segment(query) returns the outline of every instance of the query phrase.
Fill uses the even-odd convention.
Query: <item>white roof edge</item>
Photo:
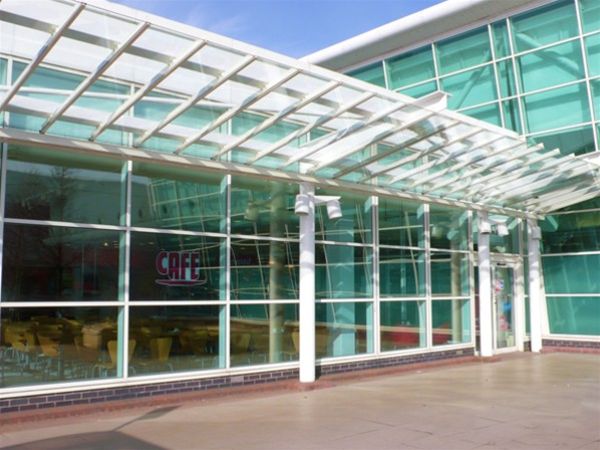
[[[392,52],[447,33],[453,30],[458,30],[475,23],[502,15],[509,11],[548,2],[548,0],[447,0],[433,6],[389,23],[328,47],[306,56],[301,59],[307,62],[320,65],[335,70],[343,70],[356,65],[361,62],[369,61]]]

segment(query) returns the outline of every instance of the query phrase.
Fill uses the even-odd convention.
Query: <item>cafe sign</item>
[[[155,280],[156,284],[168,286],[191,286],[205,284],[206,280],[200,280],[200,252],[192,251],[160,251],[156,258],[155,264],[158,274],[164,277]]]

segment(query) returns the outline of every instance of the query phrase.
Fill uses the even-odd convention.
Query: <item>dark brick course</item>
[[[96,404],[97,403],[154,397],[162,395],[178,394],[232,387],[247,386],[297,379],[299,375],[299,369],[279,370],[269,372],[241,375],[225,376],[196,380],[174,381],[144,385],[100,389],[62,394],[49,394],[0,400],[0,414],[23,412],[34,410],[38,411],[55,407]],[[317,368],[317,374],[325,375],[409,365],[410,364],[428,363],[456,358],[462,358],[474,355],[474,349],[451,350],[362,361],[323,365]]]
[[[600,352],[600,341],[577,341],[573,340],[551,339],[542,339],[542,351],[561,351],[584,352]]]

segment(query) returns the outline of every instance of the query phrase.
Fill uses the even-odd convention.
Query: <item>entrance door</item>
[[[496,351],[509,350],[516,350],[517,345],[516,332],[516,315],[517,311],[515,298],[516,290],[515,280],[515,267],[500,263],[494,263],[492,273],[492,293],[493,309],[492,307],[493,321],[494,343]]]

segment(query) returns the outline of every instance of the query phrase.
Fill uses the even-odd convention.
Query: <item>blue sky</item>
[[[291,56],[300,57],[399,18],[441,2],[440,0],[221,0],[111,0],[113,1],[237,39]]]

